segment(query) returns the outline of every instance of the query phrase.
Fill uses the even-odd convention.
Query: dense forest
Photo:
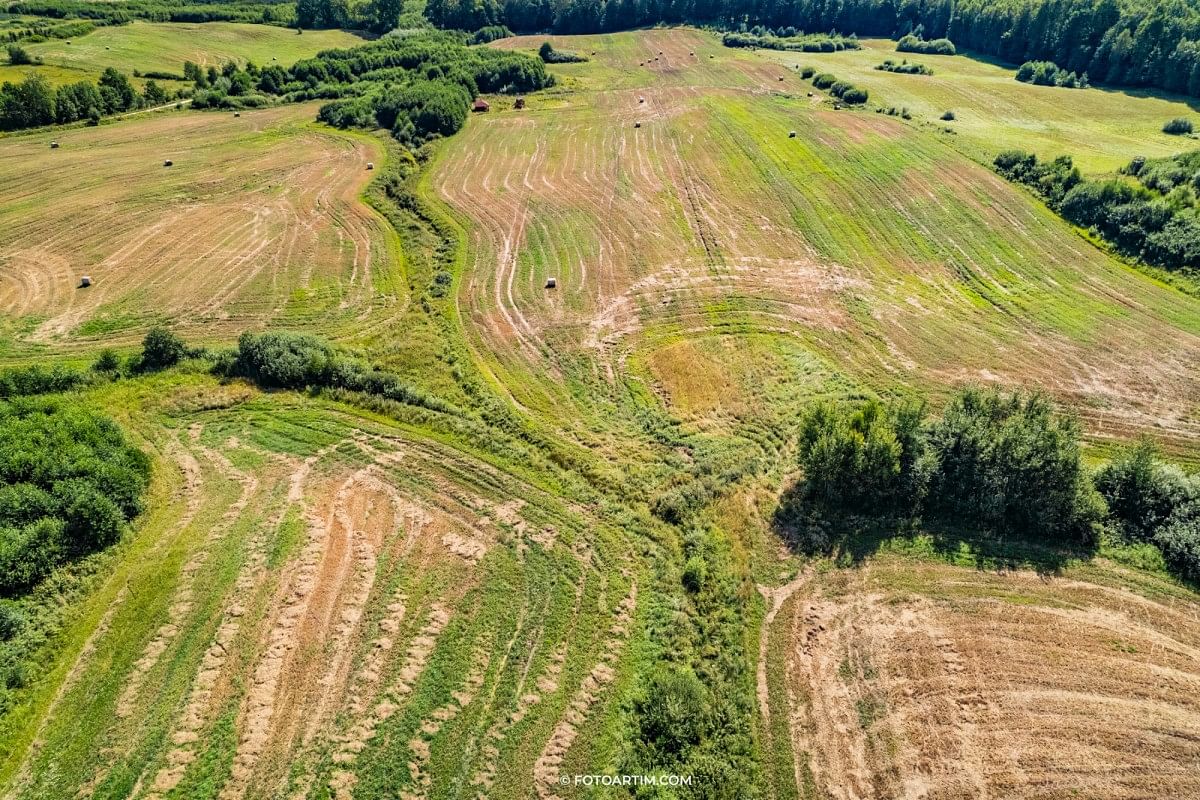
[[[734,30],[757,25],[813,31],[835,30],[865,36],[901,37],[912,32],[925,39],[947,38],[959,47],[995,56],[1016,64],[1031,61],[1051,61],[1068,72],[1087,73],[1092,81],[1121,85],[1155,87],[1200,96],[1200,7],[1195,0],[948,0],[796,0],[785,4],[762,0],[566,0],[557,4],[537,0],[429,0],[426,14],[438,26],[471,30],[500,23],[518,32],[550,30],[565,33],[601,32],[665,23],[698,23]]]

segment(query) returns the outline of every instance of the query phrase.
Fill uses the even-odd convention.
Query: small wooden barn
[[[490,110],[490,104],[485,100],[479,98],[474,101],[472,108],[472,112],[486,112]]]

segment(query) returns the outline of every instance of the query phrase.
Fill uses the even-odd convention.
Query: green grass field
[[[93,388],[82,400],[110,414],[154,457],[148,510],[116,547],[54,577],[26,607],[37,623],[3,646],[27,655],[26,679],[0,689],[0,796],[17,800],[91,798],[471,798],[472,800],[620,797],[558,782],[564,775],[617,774],[641,762],[633,711],[647,675],[663,663],[728,677],[722,722],[744,735],[761,799],[1029,796],[1071,770],[1062,785],[1090,797],[1187,796],[1196,785],[1196,593],[1164,574],[1161,561],[1118,562],[938,531],[912,537],[864,537],[844,562],[805,559],[787,547],[771,516],[794,477],[797,415],[814,398],[929,397],[934,405],[963,383],[1040,388],[1081,413],[1093,457],[1147,432],[1184,461],[1200,461],[1200,301],[1107,256],[1031,196],[988,171],[989,149],[1030,144],[1017,133],[1036,129],[1039,146],[1108,169],[1150,146],[1183,146],[1139,131],[1178,103],[1119,94],[1057,90],[1079,105],[1034,107],[998,67],[959,57],[932,77],[885,75],[870,69],[885,52],[841,53],[810,60],[871,90],[872,103],[909,104],[912,123],[865,110],[839,111],[790,68],[791,55],[724,49],[714,35],[687,28],[550,39],[592,60],[554,67],[556,87],[514,110],[510,97],[435,147],[414,186],[420,210],[397,208],[369,181],[402,154],[386,137],[332,130],[312,122],[316,105],[228,113],[166,112],[100,126],[0,138],[0,361],[86,363],[104,346],[130,354],[156,321],[211,349],[266,327],[321,333],[460,410],[452,413],[335,393],[264,392],[240,380],[220,382],[197,361]],[[316,48],[317,36],[255,26],[127,26],[137,69],[177,69],[183,59],[219,61],[230,48],[220,31],[286,38],[278,46]],[[656,499],[701,483],[714,487],[694,527],[668,525],[650,513]],[[685,590],[681,572],[692,552],[704,552],[705,583]],[[944,96],[962,119],[957,137],[936,131]],[[241,57],[286,56],[238,33]],[[95,72],[119,51],[98,49],[75,64]],[[1061,715],[1063,740],[1045,748],[1050,725],[1039,709]],[[545,37],[521,37],[492,46],[535,50]],[[170,50],[136,38],[161,27]],[[452,277],[444,292],[429,290],[441,271]]]
[[[183,62],[189,60],[205,66],[219,66],[226,61],[253,61],[263,66],[273,63],[288,65],[324,49],[352,46],[362,40],[354,34],[337,30],[307,31],[298,36],[294,30],[274,26],[219,22],[198,24],[182,23],[152,23],[136,21],[123,26],[101,27],[81,38],[24,45],[31,54],[43,60],[43,67],[0,65],[0,80],[16,81],[32,70],[40,71],[52,82],[59,84],[95,78],[107,67],[114,67],[130,76],[133,71],[181,73]]]
[[[1049,159],[1064,154],[1072,155],[1084,173],[1109,172],[1129,162],[1133,155],[1163,156],[1197,148],[1197,140],[1162,134],[1163,123],[1177,117],[1199,118],[1195,99],[1162,97],[1148,92],[1108,88],[1070,89],[1029,85],[1015,80],[1015,67],[966,56],[929,56],[897,52],[891,40],[863,40],[864,49],[830,54],[760,51],[759,56],[792,68],[810,65],[870,91],[870,106],[907,107],[918,124],[937,129],[950,127],[956,134],[945,138],[982,159],[1006,148],[1020,148]],[[932,76],[895,74],[874,69],[886,59],[923,63],[935,71]],[[940,122],[939,117],[948,109],[957,115],[953,122]]]

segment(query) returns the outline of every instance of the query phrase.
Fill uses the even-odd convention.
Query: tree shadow
[[[772,529],[794,554],[828,558],[843,567],[858,566],[882,552],[936,559],[968,568],[996,572],[1030,569],[1044,576],[1058,575],[1070,563],[1090,559],[1096,552],[1095,547],[1044,542],[1013,534],[1002,535],[958,522],[939,519],[901,519],[885,516],[863,516],[834,512],[809,505],[801,499],[792,498],[780,503],[772,517]]]

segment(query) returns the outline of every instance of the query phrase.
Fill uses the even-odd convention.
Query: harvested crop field
[[[380,312],[393,313],[405,303],[407,289],[397,277],[398,245],[394,231],[359,198],[370,175],[365,164],[380,157],[381,147],[368,137],[343,134],[311,124],[315,105],[233,113],[163,113],[115,125],[9,138],[0,149],[0,193],[10,200],[0,210],[0,312],[15,346],[129,342],[154,323],[167,321],[201,339],[227,338],[271,321],[302,325],[318,316],[327,329]],[[84,274],[94,281],[89,289],[78,286]],[[47,147],[53,137],[61,143],[57,150]]]
[[[1200,301],[1149,279],[1100,252],[1025,193],[917,128],[882,115],[840,110],[797,94],[802,81],[782,68],[760,83],[762,65],[740,52],[708,60],[712,39],[692,31],[657,31],[593,39],[556,38],[563,49],[598,50],[592,62],[564,67],[576,89],[528,109],[479,115],[446,149],[432,176],[437,190],[468,219],[470,268],[461,293],[471,336],[520,404],[539,410],[622,395],[624,379],[643,381],[669,402],[671,391],[660,352],[684,339],[767,337],[807,351],[839,375],[839,383],[889,391],[943,391],[968,381],[1038,386],[1083,409],[1091,433],[1100,438],[1123,437],[1149,427],[1180,443],[1199,439]],[[638,83],[608,90],[601,77],[621,67]],[[627,62],[661,50],[669,68]]]
[[[769,750],[777,754],[770,797],[913,798],[1186,797],[1200,792],[1200,669],[1200,609],[1194,595],[1103,562],[1047,576],[1023,570],[991,572],[885,554],[853,569],[803,575],[777,590],[765,590],[769,611],[760,650],[759,687],[760,717]]]
[[[0,773],[8,797],[187,797],[382,796],[403,785],[410,796],[503,793],[554,782],[560,764],[589,764],[606,752],[591,725],[616,711],[611,686],[625,653],[637,604],[637,579],[625,545],[604,523],[511,474],[456,450],[341,412],[260,397],[236,386],[209,393],[203,403],[218,410],[189,410],[199,397],[188,389],[161,398],[176,413],[176,423],[154,434],[164,460],[163,490],[167,495],[78,621],[77,649],[61,661],[54,692],[5,719],[7,732],[20,731],[29,749]]]

